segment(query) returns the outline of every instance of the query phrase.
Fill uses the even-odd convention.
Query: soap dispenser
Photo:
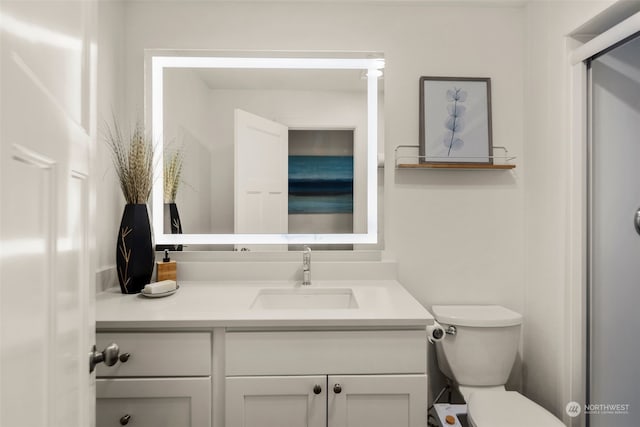
[[[157,276],[156,280],[159,282],[165,280],[170,280],[177,281],[177,266],[176,261],[172,261],[169,256],[169,252],[167,248],[164,251],[164,257],[161,262],[157,262]]]

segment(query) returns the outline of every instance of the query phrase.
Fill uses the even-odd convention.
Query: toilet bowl
[[[504,388],[517,356],[522,318],[521,314],[497,305],[436,305],[431,308],[435,318],[447,332],[446,339],[435,343],[439,369],[454,382],[467,404],[467,417],[471,427],[563,427],[563,423],[549,412],[524,396],[516,392],[508,391]]]

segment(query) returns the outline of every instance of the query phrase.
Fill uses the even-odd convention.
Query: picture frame
[[[421,76],[420,80],[419,133],[419,164],[493,164],[492,126],[491,111],[491,78],[459,77],[433,77]]]
[[[288,202],[288,214],[353,214],[353,155],[337,156],[325,155],[289,155],[288,162],[289,187]]]

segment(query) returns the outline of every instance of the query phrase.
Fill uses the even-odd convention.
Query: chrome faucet
[[[310,277],[311,271],[311,249],[309,246],[305,245],[303,249],[303,278],[302,285],[306,286],[311,285],[311,281]]]

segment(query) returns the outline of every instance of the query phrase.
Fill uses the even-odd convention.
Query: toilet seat
[[[467,403],[468,411],[468,419],[472,427],[565,427],[562,422],[545,409],[517,392],[509,391],[477,391],[472,393]]]

